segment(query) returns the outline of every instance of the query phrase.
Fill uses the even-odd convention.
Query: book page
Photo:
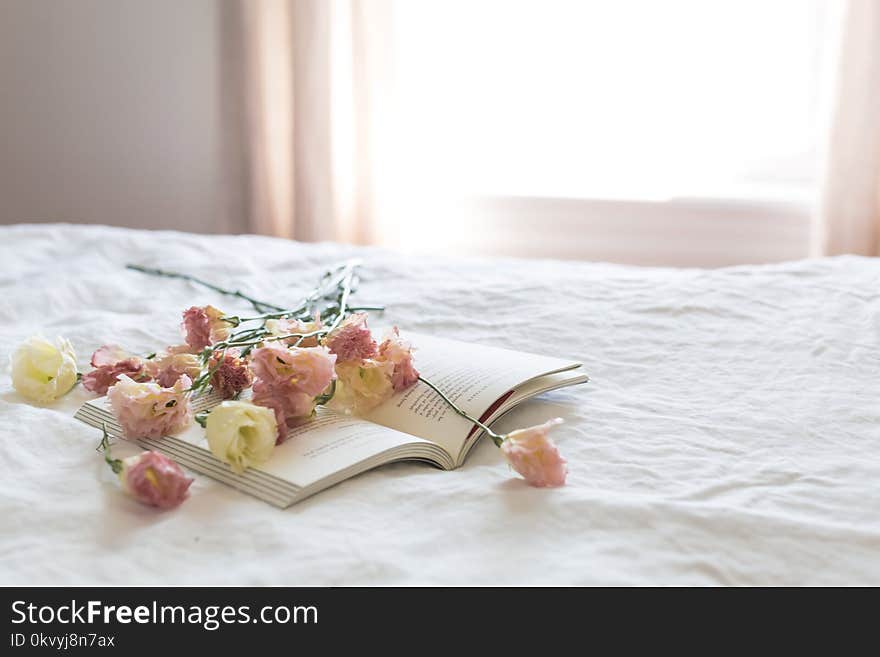
[[[420,374],[438,387],[461,408],[478,419],[500,398],[524,382],[547,373],[575,368],[580,363],[562,359],[466,343],[418,334],[402,334],[415,347],[414,362]],[[437,443],[455,459],[474,425],[457,414],[429,387],[420,382],[401,392],[366,416],[367,420]]]
[[[276,447],[270,460],[261,466],[262,471],[287,479],[301,486],[307,486],[319,480],[397,447],[424,441],[409,435],[369,422],[357,417],[344,415],[319,408],[315,418],[302,426],[291,430],[287,441]]]
[[[326,477],[397,447],[427,442],[413,436],[359,418],[338,413],[319,407],[314,418],[300,426],[289,430],[287,441],[275,447],[269,460],[255,469],[280,478],[302,487],[309,486]],[[176,436],[189,443],[209,450],[204,430],[197,425]]]

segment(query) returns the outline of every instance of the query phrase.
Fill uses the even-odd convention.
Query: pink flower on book
[[[210,382],[214,390],[220,394],[224,399],[230,399],[236,396],[243,390],[251,386],[254,377],[246,361],[240,358],[240,352],[236,349],[230,349],[225,352],[215,352],[209,362],[209,368],[213,371]]]
[[[186,342],[194,351],[199,351],[216,342],[224,340],[229,334],[229,324],[222,320],[223,312],[212,306],[208,305],[203,307],[191,307],[183,313],[182,328],[186,337]]]
[[[398,328],[394,327],[386,336],[372,357],[365,358],[359,357],[337,363],[337,386],[330,406],[349,413],[360,414],[367,413],[391,397],[394,392],[406,389],[418,380],[419,374],[413,363],[412,349],[409,343],[400,338]],[[354,325],[360,327],[362,323],[358,322]],[[367,353],[366,349],[359,353]]]
[[[333,368],[337,357],[324,347],[288,348],[276,342],[270,342],[253,352],[251,365],[255,378],[252,402],[258,405],[273,409],[276,415],[279,444],[286,438],[288,428],[311,416],[316,404],[315,397],[323,393],[337,376]]]
[[[147,363],[146,370],[157,383],[164,388],[171,388],[183,375],[193,379],[197,378],[201,371],[201,364],[198,356],[189,352],[188,347],[182,346],[170,347],[166,351]]]
[[[264,346],[253,351],[252,366],[255,376],[267,384],[276,387],[287,387],[314,397],[324,392],[335,376],[334,367],[337,358],[325,347],[289,348],[275,342],[269,342]]]
[[[395,391],[403,390],[414,384],[418,380],[419,374],[413,364],[412,346],[400,338],[398,329],[395,325],[386,335],[383,341],[379,346],[377,360],[389,362],[394,366],[391,376],[392,385]]]
[[[186,427],[193,420],[188,391],[192,381],[185,375],[179,378],[172,388],[164,388],[155,382],[139,383],[122,374],[117,383],[108,390],[108,397],[114,412],[127,438],[159,438],[166,435],[173,435]]]
[[[104,345],[94,352],[91,359],[91,364],[95,369],[82,376],[82,383],[85,389],[101,395],[106,394],[109,387],[113,386],[121,375],[125,375],[135,380],[147,378],[144,361],[138,357],[126,351],[117,345]]]
[[[562,418],[555,418],[543,424],[512,432],[506,436],[500,446],[511,467],[522,476],[528,484],[538,487],[557,487],[565,484],[567,474],[566,461],[560,454],[557,447],[548,434],[553,427],[563,423]]]
[[[158,452],[148,451],[121,460],[122,468],[118,475],[123,488],[127,493],[142,503],[165,509],[177,507],[188,497],[188,490],[194,479],[188,477],[177,463]]]
[[[324,344],[332,353],[336,354],[338,363],[354,361],[371,358],[377,354],[377,346],[367,326],[367,313],[355,313],[344,320],[341,324],[325,337]]]
[[[265,326],[271,336],[282,336],[296,334],[304,335],[321,329],[323,325],[317,312],[313,321],[306,322],[294,319],[271,319],[266,321]],[[296,337],[285,338],[279,341],[292,346],[298,342],[300,347],[314,347],[319,345],[319,340],[318,336],[312,336],[301,339]]]
[[[252,403],[270,409],[274,412],[277,426],[277,437],[276,444],[280,444],[286,440],[288,430],[310,418],[316,408],[316,402],[314,397],[291,388],[273,387],[258,379],[254,384],[253,389]]]

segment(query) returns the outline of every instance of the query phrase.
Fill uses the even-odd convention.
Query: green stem
[[[262,321],[262,325],[255,328],[245,329],[231,335],[225,340],[210,346],[201,354],[203,366],[207,364],[215,352],[233,347],[243,347],[243,356],[260,343],[297,338],[294,347],[299,347],[306,338],[324,336],[337,328],[349,312],[356,310],[369,310],[384,311],[384,306],[368,305],[350,306],[349,301],[355,285],[356,268],[361,264],[359,260],[351,260],[326,271],[314,289],[296,307],[287,309],[255,299],[239,291],[226,289],[190,275],[130,264],[126,267],[146,274],[189,281],[203,286],[224,295],[237,297],[249,301],[260,314],[252,317],[224,316],[223,320],[236,327],[246,322]],[[332,320],[328,326],[307,333],[294,333],[270,337],[264,323],[268,320],[294,317],[306,320],[319,312],[315,307],[318,302],[331,300],[335,294],[335,302],[320,311],[321,320]],[[188,391],[196,392],[208,387],[215,368],[209,368],[196,378]]]
[[[105,461],[111,468],[115,474],[119,474],[123,469],[123,464],[121,460],[112,458],[110,452],[109,434],[107,433],[106,423],[102,423],[102,439],[99,445],[98,449],[102,451],[104,456]]]
[[[293,338],[298,338],[300,343],[304,338],[319,336],[326,334],[329,329],[320,329],[306,333],[294,333],[277,336],[264,336],[243,341],[229,342],[221,342],[214,345],[214,351],[224,348],[234,347],[251,346],[264,342],[277,341]]]
[[[336,391],[336,380],[333,380],[330,385],[329,390],[315,398],[316,405],[326,405],[333,397]]]
[[[351,289],[357,264],[355,263],[349,263],[345,268],[345,272],[342,281],[342,293],[339,298],[337,315],[331,326],[327,329],[327,333],[331,332],[342,322],[345,317],[348,300],[351,293]]]
[[[286,318],[301,311],[303,304],[293,309],[270,313],[266,313],[251,317],[242,318],[234,317],[230,317],[230,319],[234,319],[241,323],[262,320],[279,319]]]
[[[499,435],[479,420],[473,417],[460,408],[445,394],[435,385],[420,375],[418,380],[425,384],[435,392],[458,414],[471,422],[483,430],[492,439],[496,446],[500,447],[506,436]]]
[[[224,295],[238,297],[252,304],[257,312],[263,312],[267,309],[278,311],[284,311],[284,308],[265,302],[253,298],[237,290],[229,290],[215,285],[190,275],[167,271],[156,268],[150,268],[132,264],[127,264],[126,268],[143,273],[156,276],[179,279],[192,282],[217,292]]]
[[[268,335],[268,331],[262,326],[259,327],[239,332],[232,335],[226,340],[221,342],[227,345],[235,342],[250,341]]]

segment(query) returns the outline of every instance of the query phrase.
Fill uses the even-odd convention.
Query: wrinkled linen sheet
[[[382,250],[244,236],[214,237],[93,227],[45,225],[0,227],[0,506],[0,584],[45,584],[880,584],[880,261],[845,257],[707,271],[642,268],[575,262],[409,257]],[[176,511],[158,512],[126,498],[95,449],[100,435],[72,417],[88,394],[79,387],[55,405],[35,406],[13,392],[5,363],[16,345],[34,332],[71,338],[85,372],[92,349],[111,341],[143,354],[180,341],[179,314],[188,305],[210,303],[235,311],[244,306],[184,281],[162,281],[122,269],[129,262],[188,272],[278,303],[293,302],[329,263],[355,255],[365,260],[359,300],[388,304],[386,319],[410,330],[582,360],[593,382],[530,401],[498,421],[502,432],[560,415],[567,421],[556,437],[570,464],[569,486],[556,490],[532,490],[514,477],[491,442],[483,440],[462,469],[447,473],[419,463],[393,464],[360,476],[283,511],[199,475],[189,500]],[[120,444],[118,456],[136,451]]]

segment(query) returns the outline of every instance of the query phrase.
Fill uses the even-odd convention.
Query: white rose
[[[206,435],[210,449],[217,458],[229,464],[233,470],[239,473],[248,467],[260,464],[268,460],[276,443],[277,429],[275,414],[271,409],[240,401],[225,401],[214,408],[207,416]]]
[[[77,383],[77,370],[75,353],[69,341],[59,337],[53,343],[43,338],[34,336],[30,338],[18,347],[12,356],[12,383],[18,393],[34,401],[43,403],[52,401],[65,394]]]

